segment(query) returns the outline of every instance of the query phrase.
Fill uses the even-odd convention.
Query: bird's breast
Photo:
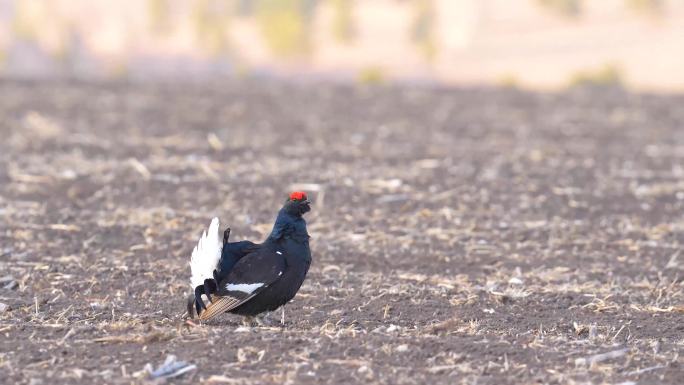
[[[281,242],[278,251],[282,252],[285,256],[288,265],[302,263],[310,263],[311,259],[311,254],[309,246],[308,239],[304,241],[298,240],[294,238],[289,238],[285,237]]]

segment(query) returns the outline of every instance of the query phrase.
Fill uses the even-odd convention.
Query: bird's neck
[[[276,240],[284,238],[292,238],[296,240],[308,240],[309,236],[306,228],[306,224],[301,214],[293,214],[284,208],[279,211],[271,233],[268,238],[270,240]]]
[[[275,222],[276,224],[281,223],[293,223],[298,220],[302,219],[302,216],[291,212],[291,211],[284,207],[279,211]]]

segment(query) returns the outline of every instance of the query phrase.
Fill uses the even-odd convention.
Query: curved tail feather
[[[208,320],[222,313],[227,312],[237,307],[246,302],[259,293],[256,292],[242,299],[229,296],[215,297],[215,299],[199,316],[200,320]]]
[[[217,267],[220,261],[222,248],[222,244],[219,239],[219,218],[213,218],[207,231],[203,233],[192,253],[190,262],[191,272],[191,285],[193,290],[198,286],[203,284],[205,279],[213,279],[213,272]]]

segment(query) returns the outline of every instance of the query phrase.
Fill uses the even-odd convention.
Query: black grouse
[[[228,242],[230,228],[225,230],[222,243],[218,240],[219,222],[218,218],[213,219],[207,232],[203,234],[192,253],[191,262],[191,284],[194,290],[188,301],[188,314],[192,316],[194,303],[195,310],[201,320],[206,320],[224,312],[248,316],[253,316],[266,311],[272,311],[288,302],[296,295],[306,276],[312,260],[309,245],[309,237],[303,215],[310,210],[310,202],[305,192],[296,191],[291,194],[278,214],[272,231],[266,240],[259,245],[249,241]],[[210,303],[207,307],[202,298],[203,293]]]

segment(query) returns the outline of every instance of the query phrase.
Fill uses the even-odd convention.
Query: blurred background
[[[671,0],[275,0],[0,0],[0,75],[35,78],[55,77],[201,80],[216,77],[265,76],[340,79],[362,82],[388,82],[393,81],[462,84],[512,85],[540,89],[552,89],[583,82],[619,84],[642,90],[678,91],[684,86],[684,0]]]

